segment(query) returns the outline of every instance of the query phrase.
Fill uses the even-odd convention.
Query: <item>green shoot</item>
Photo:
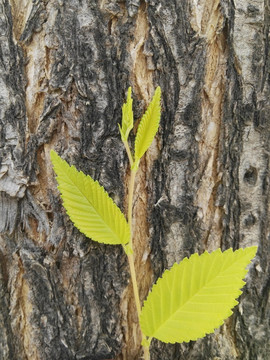
[[[139,325],[142,333],[142,344],[144,351],[144,360],[150,360],[149,349],[152,337],[168,343],[185,342],[203,337],[223,324],[224,320],[232,314],[232,309],[237,303],[237,299],[241,293],[247,266],[256,253],[256,246],[238,250],[234,252],[230,249],[222,253],[219,249],[210,254],[206,252],[201,255],[193,254],[189,259],[185,258],[180,264],[175,264],[171,269],[166,271],[153,287],[142,309],[135,272],[133,249],[133,237],[132,220],[133,196],[135,179],[139,166],[140,160],[151,145],[159,127],[161,107],[161,88],[157,87],[154,96],[139,125],[136,136],[133,156],[128,143],[129,134],[133,127],[133,118],[131,88],[128,89],[127,100],[122,109],[122,126],[119,125],[120,135],[128,155],[130,166],[130,178],[128,192],[128,220],[100,184],[89,176],[77,171],[74,166],[70,166],[53,151],[51,151],[51,159],[56,173],[63,204],[70,218],[78,229],[88,237],[97,242],[114,245],[121,244],[126,252],[128,258]]]

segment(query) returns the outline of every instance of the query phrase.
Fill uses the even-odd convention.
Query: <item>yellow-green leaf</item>
[[[86,175],[82,172],[77,171],[74,166],[69,166],[68,163],[59,157],[56,152],[51,151],[51,160],[57,175],[58,187],[60,191],[64,206],[70,218],[76,227],[84,234],[91,239],[101,243],[110,244],[125,244],[129,242],[130,238],[130,230],[126,220],[123,214],[104,189],[98,182],[93,180],[90,176]]]
[[[122,107],[122,127],[121,129],[120,124],[118,124],[121,136],[123,142],[127,141],[128,137],[130,132],[133,127],[133,113],[132,106],[133,100],[131,96],[131,92],[132,90],[130,86],[128,89],[127,97],[127,101]]]
[[[139,163],[138,162],[150,146],[157,132],[159,126],[161,109],[160,107],[161,91],[160,87],[157,87],[154,95],[151,102],[141,120],[137,132],[135,142],[135,163]]]
[[[234,251],[230,249],[222,253],[220,249],[211,253],[205,252],[200,256],[194,253],[189,259],[185,258],[180,264],[175,263],[170,270],[165,271],[162,277],[157,281],[144,304],[140,318],[140,322],[143,333],[147,336],[156,338],[166,343],[187,342],[203,337],[207,334],[212,332],[221,325],[232,313],[232,308],[238,304],[237,299],[242,292],[241,289],[245,283],[243,280],[247,272],[246,268],[249,263],[256,253],[257,247],[256,246]]]

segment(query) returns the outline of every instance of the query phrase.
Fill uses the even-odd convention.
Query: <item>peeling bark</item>
[[[49,157],[50,150],[54,149],[71,164],[100,181],[124,212],[127,196],[125,187],[129,179],[128,161],[118,132],[122,106],[128,86],[133,86],[135,120],[141,117],[157,85],[162,89],[162,118],[159,132],[151,148],[144,158],[137,178],[134,209],[135,251],[141,299],[145,298],[152,283],[164,270],[193,252],[259,245],[258,254],[248,277],[248,284],[233,315],[219,330],[203,339],[188,344],[168,345],[153,340],[151,360],[239,359],[244,360],[266,359],[270,358],[269,253],[269,156],[270,152],[269,47],[270,0],[188,0],[184,1],[128,0],[64,0],[0,0],[0,278],[0,358],[4,360],[48,359],[131,360],[141,357],[140,341],[126,258],[121,248],[97,244],[81,235],[73,226],[62,207]]]

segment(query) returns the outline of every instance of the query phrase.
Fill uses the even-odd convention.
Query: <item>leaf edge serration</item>
[[[206,251],[202,255],[194,254],[189,257],[191,258],[184,258],[179,264],[175,263],[170,270],[167,269],[152,288],[147,298],[144,302],[140,318],[140,324],[144,335],[155,338],[166,343],[177,343],[188,342],[192,340],[196,340],[203,337],[207,334],[213,333],[217,328],[221,326],[224,322],[232,313],[232,309],[238,304],[237,300],[242,293],[242,288],[245,284],[245,281],[243,281],[248,270],[246,269],[252,259],[255,255],[258,246],[255,246],[244,249],[239,249],[233,252],[231,248],[222,253],[220,249],[216,250],[210,254]],[[168,337],[160,336],[158,330],[153,329],[153,324],[151,324],[153,330],[149,330],[149,323],[154,322],[152,323],[157,323],[157,319],[162,312],[158,305],[153,302],[153,293],[161,302],[166,303],[164,299],[160,300],[162,295],[159,291],[160,283],[164,281],[168,275],[175,267],[179,267],[188,262],[192,259],[199,257],[210,255],[214,253],[218,253],[223,254],[227,252],[230,252],[234,254],[237,252],[240,253],[245,250],[247,252],[246,256],[249,260],[245,267],[241,271],[241,278],[238,279],[239,285],[235,291],[235,296],[231,300],[231,306],[227,308],[226,312],[220,320],[215,320],[216,323],[215,326],[211,327],[211,332],[207,327],[206,331],[201,331],[200,336],[191,336],[181,339],[180,337],[177,341],[174,337],[174,339],[169,339]],[[169,287],[166,284],[166,292],[169,293],[170,291]],[[185,329],[185,334],[188,334],[188,329]],[[145,315],[145,311],[149,311],[149,314]],[[165,333],[168,334],[168,331]]]
[[[106,191],[103,186],[102,186],[90,176],[85,174],[81,171],[78,171],[74,165],[71,166],[53,150],[51,150],[50,155],[54,170],[56,174],[56,178],[58,185],[57,187],[60,192],[61,198],[63,202],[63,205],[71,221],[78,230],[86,236],[94,241],[101,243],[113,245],[124,245],[128,243],[130,239],[130,230],[124,215]],[[74,215],[72,208],[68,203],[68,196],[71,196],[71,192],[65,190],[64,181],[60,180],[63,175],[63,168],[59,173],[59,166],[61,166],[65,168],[66,173],[71,176],[76,176],[75,187],[79,187],[76,181],[81,182],[81,189],[79,192],[83,193],[85,191],[86,187],[91,188],[98,192],[97,196],[100,196],[103,201],[113,213],[113,222],[115,222],[115,228],[111,232],[117,234],[112,238],[117,239],[122,239],[121,241],[117,241],[104,240],[105,236],[94,235],[84,228],[78,220],[77,215]],[[86,214],[82,214],[81,217],[86,216]],[[77,207],[82,207],[82,203]],[[107,224],[107,228],[112,228]],[[117,228],[121,230],[117,233]],[[82,197],[86,198],[85,193]],[[91,221],[90,214],[89,216],[89,221]],[[117,219],[120,222],[117,224]],[[66,185],[68,182],[66,179]],[[73,184],[73,180],[70,180]],[[106,221],[104,221],[105,225]]]

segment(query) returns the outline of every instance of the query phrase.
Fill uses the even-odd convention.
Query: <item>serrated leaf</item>
[[[244,249],[240,249],[234,252],[230,249],[222,253],[219,249],[211,253],[205,252],[200,256],[197,254],[192,255],[189,259],[185,258],[180,264],[175,263],[170,270],[165,271],[163,275],[154,286],[143,306],[140,318],[140,322],[143,333],[147,336],[156,338],[166,343],[187,342],[203,337],[223,324],[224,320],[232,314],[232,309],[238,302],[236,300],[242,292],[241,289],[245,283],[243,280],[247,272],[246,268],[249,263],[256,253],[257,246]]]
[[[75,166],[69,166],[67,162],[65,161],[52,150],[51,153],[51,159],[57,176],[58,186],[63,200],[63,204],[70,218],[76,227],[84,234],[91,239],[101,243],[110,244],[125,244],[129,242],[130,238],[130,230],[126,220],[123,214],[104,189],[98,182],[93,180],[90,176],[76,170]]]
[[[123,104],[122,109],[122,128],[118,123],[122,141],[127,141],[128,137],[130,132],[133,127],[133,113],[132,106],[133,100],[131,96],[131,92],[132,90],[130,86],[128,89],[127,98],[127,102]]]
[[[135,162],[138,162],[150,146],[151,145],[159,127],[161,107],[160,109],[161,90],[160,87],[157,87],[154,95],[151,102],[141,120],[139,124],[136,136],[135,143]]]

